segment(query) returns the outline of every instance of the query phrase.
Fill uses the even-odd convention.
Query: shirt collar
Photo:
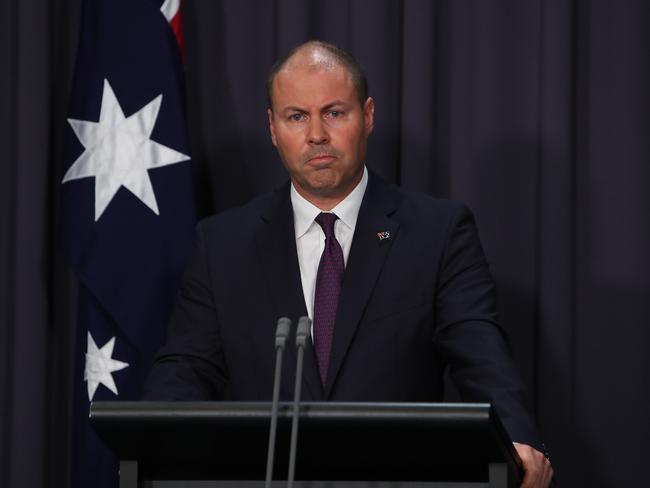
[[[367,186],[368,178],[367,168],[364,165],[364,170],[362,178],[356,187],[340,202],[330,212],[335,213],[342,222],[353,231],[355,228],[358,215],[364,194]],[[297,239],[303,236],[314,222],[314,219],[323,211],[304,198],[297,192],[292,182],[291,184],[290,195],[293,209],[295,234]]]

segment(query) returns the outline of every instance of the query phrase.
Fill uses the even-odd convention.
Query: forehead
[[[274,107],[279,110],[290,106],[307,108],[315,106],[320,107],[338,101],[353,103],[356,99],[356,90],[350,73],[341,65],[326,60],[321,63],[289,63],[277,73],[272,85],[272,96]]]

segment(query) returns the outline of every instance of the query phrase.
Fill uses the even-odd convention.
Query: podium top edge
[[[396,418],[402,417],[435,418],[474,420],[487,420],[491,415],[491,407],[489,403],[410,403],[326,402],[304,402],[300,404],[300,417],[318,419],[356,417],[362,417],[367,419]],[[113,418],[173,417],[214,418],[234,417],[247,418],[268,418],[271,411],[271,402],[185,402],[105,401],[91,403],[89,417],[95,420],[108,417]],[[280,401],[278,413],[279,417],[290,417],[292,413],[293,403]]]

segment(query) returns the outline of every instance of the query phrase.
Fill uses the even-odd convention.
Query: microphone
[[[282,356],[291,327],[291,319],[283,317],[278,320],[276,329],[275,338],[276,357],[274,379],[272,406],[268,451],[267,452],[267,464],[265,484],[265,488],[270,488],[273,472],[278,411],[280,383],[282,364]]]
[[[293,414],[292,422],[288,479],[287,488],[293,488],[294,477],[295,473],[295,463],[297,442],[299,407],[301,392],[303,361],[304,352],[310,333],[311,325],[311,321],[308,317],[304,316],[299,319],[296,334],[297,361],[294,393]]]

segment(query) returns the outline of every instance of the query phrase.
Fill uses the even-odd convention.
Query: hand
[[[528,445],[514,442],[514,446],[522,461],[524,472],[524,478],[520,488],[545,488],[549,487],[553,476],[553,470],[550,462],[545,455]]]

